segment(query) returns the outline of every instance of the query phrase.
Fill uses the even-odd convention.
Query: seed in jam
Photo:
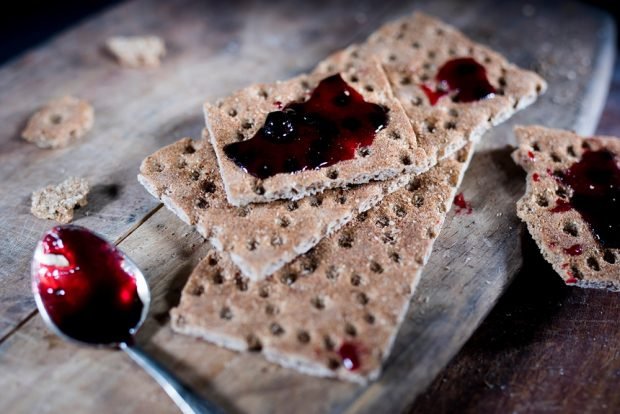
[[[492,86],[488,80],[485,67],[472,58],[468,57],[451,59],[443,65],[439,70],[435,78],[437,86],[434,90],[429,86],[422,84],[420,86],[428,98],[431,105],[435,105],[442,96],[451,95],[453,102],[464,103],[476,101],[491,97],[496,93],[496,89]]]
[[[619,162],[613,154],[607,150],[586,151],[580,160],[564,171],[553,174],[560,183],[570,188],[572,193],[567,203],[580,214],[589,227],[595,239],[603,246],[607,248],[620,248],[620,169]],[[561,211],[566,211],[563,204]],[[560,203],[556,208],[560,207]]]
[[[226,145],[223,150],[227,156],[247,173],[262,179],[281,173],[290,173],[329,166],[338,162],[354,158],[358,148],[370,146],[378,132],[388,125],[388,115],[385,107],[365,101],[362,95],[349,86],[340,75],[336,74],[322,80],[306,102],[289,103],[278,111],[269,113],[264,124],[251,139]]]
[[[123,255],[115,246],[86,229],[78,226],[69,225],[56,227],[47,232],[37,247],[33,264],[33,289],[44,308],[47,315],[63,334],[80,341],[93,344],[117,344],[131,342],[134,331],[142,319],[144,304],[138,292],[137,281]]]

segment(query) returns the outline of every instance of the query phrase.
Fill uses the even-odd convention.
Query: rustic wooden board
[[[76,347],[56,340],[34,315],[34,305],[29,292],[28,262],[35,240],[50,224],[28,216],[28,195],[33,188],[67,174],[83,174],[92,179],[96,190],[86,214],[76,221],[114,238],[146,271],[154,294],[153,311],[140,337],[162,361],[199,390],[234,411],[263,412],[352,412],[399,411],[408,405],[463,344],[495,302],[521,264],[518,223],[514,214],[514,202],[523,191],[522,174],[511,162],[506,144],[512,142],[511,124],[536,122],[590,133],[595,126],[606,93],[613,56],[613,25],[608,18],[576,3],[556,2],[527,7],[515,2],[474,1],[467,4],[454,1],[405,4],[393,1],[331,4],[270,2],[268,6],[253,3],[231,6],[208,5],[198,1],[154,2],[143,0],[122,5],[82,25],[0,69],[0,118],[4,127],[0,134],[0,177],[3,183],[0,204],[0,233],[5,237],[0,252],[0,364],[1,412],[61,411],[134,412],[172,412],[176,410],[157,386],[120,353]],[[284,78],[311,67],[327,53],[366,36],[384,21],[417,8],[425,10],[461,27],[469,36],[492,46],[522,66],[538,69],[549,80],[550,90],[540,102],[510,123],[489,133],[464,181],[463,191],[474,207],[473,215],[451,215],[440,238],[381,380],[367,387],[310,377],[266,363],[260,356],[236,354],[190,338],[172,334],[166,320],[167,310],[178,300],[179,290],[194,264],[209,248],[197,235],[154,202],[134,180],[140,159],[150,152],[186,134],[197,136],[202,124],[200,103],[252,82]],[[83,144],[66,150],[40,151],[16,138],[29,112],[48,97],[71,92],[93,101],[97,112],[96,127]],[[101,42],[108,34],[160,33],[170,44],[170,54],[161,69],[146,72],[121,70],[98,49]]]

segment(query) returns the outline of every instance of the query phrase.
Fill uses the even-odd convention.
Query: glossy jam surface
[[[80,341],[95,344],[115,344],[131,341],[135,329],[140,322],[144,305],[138,293],[136,281],[121,253],[111,244],[84,228],[77,226],[58,226],[46,233],[41,242],[33,264],[33,287],[49,317],[64,334]]]
[[[459,193],[455,196],[454,200],[454,204],[456,207],[456,212],[460,214],[471,214],[473,210],[471,204],[467,201],[466,200],[463,194],[464,193]]]
[[[436,84],[435,90],[427,85],[420,85],[432,106],[436,104],[442,96],[450,95],[453,102],[462,103],[477,101],[490,97],[497,92],[488,80],[485,67],[472,58],[467,57],[448,60],[439,70],[435,78]]]
[[[569,187],[572,191],[570,198],[563,206],[568,204],[579,213],[589,226],[594,236],[602,246],[609,248],[620,248],[620,161],[610,152],[605,150],[586,151],[580,160],[565,171],[555,173],[556,180]]]
[[[248,173],[259,178],[265,178],[281,173],[290,173],[329,166],[342,161],[354,158],[357,148],[371,146],[378,131],[386,127],[388,123],[387,110],[382,106],[365,101],[362,95],[352,88],[337,74],[322,80],[306,102],[290,103],[280,110],[269,113],[263,126],[251,139],[226,145],[223,150],[229,158]]]
[[[345,342],[338,348],[338,354],[342,361],[343,366],[347,369],[352,371],[357,369],[361,367],[361,362],[358,347],[354,344],[349,342]]]

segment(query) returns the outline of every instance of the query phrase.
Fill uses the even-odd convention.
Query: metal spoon
[[[156,380],[183,413],[223,413],[222,409],[198,396],[171,373],[134,343],[134,335],[145,319],[148,312],[151,296],[144,275],[131,259],[115,246],[86,228],[72,225],[56,226],[46,233],[36,246],[31,268],[32,286],[36,304],[47,326],[64,340],[88,345],[121,349]]]

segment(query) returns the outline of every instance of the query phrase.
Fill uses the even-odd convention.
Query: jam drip
[[[328,166],[341,161],[354,158],[357,149],[371,145],[377,132],[386,127],[388,123],[387,109],[379,105],[366,102],[363,97],[346,83],[338,73],[321,81],[306,102],[288,104],[280,110],[269,113],[263,126],[251,139],[226,145],[223,150],[227,156],[246,172],[261,179],[281,173],[289,173]]]
[[[93,344],[115,344],[131,341],[135,328],[140,322],[144,305],[138,293],[135,277],[129,270],[123,255],[116,247],[89,231],[79,226],[59,226],[46,233],[41,243],[42,255],[35,255],[33,267],[33,288],[38,295],[49,317],[62,333],[74,339]]]
[[[463,193],[458,193],[455,197],[453,202],[456,207],[456,212],[459,214],[471,214],[473,210],[471,205],[464,197]]]
[[[485,67],[472,58],[468,57],[466,58],[458,58],[450,60],[443,65],[439,70],[435,78],[437,85],[435,90],[424,84],[420,86],[428,98],[431,105],[435,105],[442,96],[451,95],[453,102],[462,103],[477,101],[490,97],[496,93],[496,89],[492,86],[488,80]]]
[[[343,366],[348,370],[353,371],[358,369],[361,365],[358,347],[353,343],[348,342],[344,342],[338,349],[338,354],[342,361]]]
[[[582,217],[588,224],[594,236],[602,246],[609,248],[620,248],[620,168],[613,154],[605,149],[597,151],[588,151],[583,154],[582,159],[563,172],[556,172],[555,177],[561,183],[569,187],[572,191],[569,202],[571,207],[578,211]],[[554,211],[567,211],[557,207]]]

